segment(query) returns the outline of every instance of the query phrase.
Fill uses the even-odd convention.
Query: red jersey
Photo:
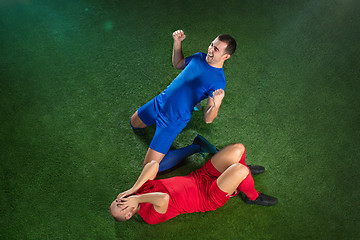
[[[186,176],[172,177],[173,178],[154,180],[149,180],[138,190],[137,194],[141,194],[153,192],[162,192],[167,193],[170,197],[168,208],[165,214],[158,213],[150,203],[144,203],[140,204],[139,214],[144,220],[146,222],[150,224],[155,224],[163,222],[180,214],[187,213],[211,211],[215,210],[220,207],[223,206],[230,197],[217,186],[216,180],[220,174],[213,166],[210,160],[201,168],[195,171]]]

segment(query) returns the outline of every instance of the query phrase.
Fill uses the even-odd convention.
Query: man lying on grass
[[[277,199],[258,192],[254,189],[254,182],[249,169],[245,162],[245,147],[241,144],[233,144],[225,147],[217,153],[199,169],[186,176],[180,176],[164,179],[154,180],[157,174],[159,166],[159,162],[153,161],[146,164],[138,179],[132,188],[122,193],[120,193],[110,206],[110,213],[117,221],[125,221],[131,218],[135,213],[139,214],[148,224],[157,224],[168,220],[180,214],[186,213],[212,211],[223,206],[231,197],[235,196],[241,191],[246,195],[245,202],[249,204],[257,204],[266,206],[270,206],[277,203]],[[130,196],[129,193],[136,193]]]

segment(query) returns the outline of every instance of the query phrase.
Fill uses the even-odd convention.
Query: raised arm
[[[117,198],[117,199],[121,199],[134,193],[148,180],[152,180],[156,177],[159,167],[159,163],[153,160],[145,165],[140,175],[134,185],[128,190],[119,194]]]
[[[217,117],[219,109],[221,105],[222,101],[224,97],[224,90],[222,89],[218,89],[213,93],[213,97],[209,96],[207,101],[207,105],[204,114],[204,121],[207,123],[212,123],[215,118]]]
[[[186,36],[183,31],[184,30],[178,30],[173,33],[174,44],[173,47],[172,61],[173,65],[176,69],[183,69],[185,66],[185,58],[182,51],[182,42],[186,37]]]
[[[157,192],[153,192],[151,193],[147,193],[139,195],[134,195],[124,199],[119,203],[125,207],[123,209],[129,208],[133,208],[136,209],[140,203],[149,203],[153,205],[155,210],[160,213],[164,214],[167,210],[169,202],[169,196],[167,193]]]

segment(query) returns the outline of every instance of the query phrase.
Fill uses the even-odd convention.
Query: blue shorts
[[[185,121],[181,119],[177,119],[175,120],[169,119],[166,115],[160,108],[155,97],[150,101],[138,109],[138,115],[141,120],[148,126],[156,124],[156,130],[153,138],[151,142],[149,147],[154,150],[163,154],[167,153],[176,137],[183,129],[187,124],[189,120]]]

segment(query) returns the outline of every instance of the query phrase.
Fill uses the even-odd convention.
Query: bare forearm
[[[204,121],[207,123],[212,123],[217,116],[218,115],[219,107],[221,106],[218,106],[214,103],[215,104],[211,105],[210,106],[206,108],[204,115]]]
[[[210,95],[208,98],[207,105],[204,114],[204,121],[207,123],[212,123],[213,121],[217,116],[223,99],[225,95],[224,90],[222,89],[218,89],[213,92],[212,97]]]
[[[169,195],[165,193],[159,192],[155,192],[151,193],[148,193],[140,195],[137,195],[137,200],[139,204],[142,203],[148,203],[152,204],[157,212],[164,213],[167,211],[169,200]]]
[[[137,191],[144,183],[150,179],[151,180],[155,178],[158,171],[159,165],[159,163],[155,161],[151,161],[145,165],[139,177],[136,182],[133,186],[132,189],[135,191]]]
[[[182,50],[182,43],[179,41],[174,41],[173,49],[172,60],[173,66],[177,69],[181,69],[183,66],[185,62],[185,59]]]
[[[167,195],[166,193],[158,192],[151,192],[153,193],[148,193],[139,195],[137,196],[139,204],[140,203],[150,203],[154,205],[159,205],[160,202],[164,199],[165,195]]]

